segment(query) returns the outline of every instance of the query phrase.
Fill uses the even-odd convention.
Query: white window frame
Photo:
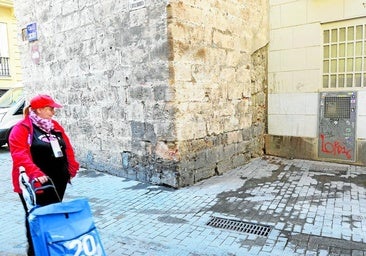
[[[366,87],[366,18],[361,19],[347,20],[345,21],[322,24],[323,38],[322,50],[323,54],[322,58],[323,70],[322,79],[323,89],[336,89],[359,88]]]

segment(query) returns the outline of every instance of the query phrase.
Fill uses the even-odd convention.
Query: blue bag
[[[93,220],[89,204],[87,199],[81,198],[66,202],[62,202],[34,208],[30,211],[28,218],[34,248],[36,256],[56,255],[89,256],[89,255],[98,256],[106,256],[98,233]]]

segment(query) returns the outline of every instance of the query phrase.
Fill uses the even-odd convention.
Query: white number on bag
[[[83,237],[82,244],[83,242],[83,249],[85,253],[87,256],[91,255],[95,255],[97,251],[97,248],[96,243],[94,237],[90,235],[85,235],[87,236]]]
[[[76,252],[75,252],[74,256],[79,256],[83,253],[87,256],[91,256],[96,254],[97,250],[97,246],[94,237],[90,235],[86,235],[82,237],[82,238],[71,241],[69,245],[69,249],[73,249],[76,248]]]
[[[81,254],[82,250],[82,242],[79,240],[75,240],[71,241],[69,245],[69,249],[74,249],[75,247],[77,248],[75,253],[74,256],[79,256]]]

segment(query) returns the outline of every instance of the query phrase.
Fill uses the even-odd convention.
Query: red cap
[[[49,95],[38,95],[31,99],[30,104],[31,108],[34,109],[42,108],[47,107],[61,108],[62,106],[54,101]]]

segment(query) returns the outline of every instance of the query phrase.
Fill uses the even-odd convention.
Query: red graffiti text
[[[351,159],[352,155],[351,154],[352,149],[347,149],[343,144],[338,141],[330,142],[325,142],[325,138],[324,134],[322,134],[320,135],[321,139],[321,151],[327,154],[340,155],[344,155],[348,158],[346,159]]]

